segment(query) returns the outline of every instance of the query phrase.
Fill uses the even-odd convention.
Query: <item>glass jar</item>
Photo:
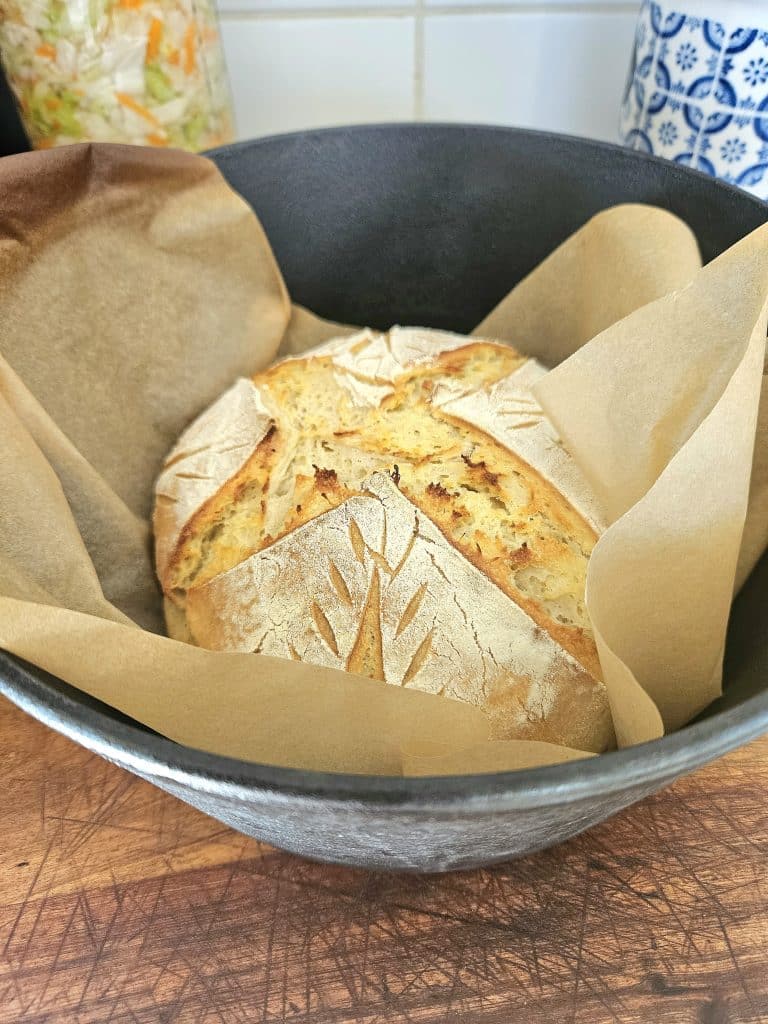
[[[84,141],[116,142],[155,146],[168,146],[197,151],[231,141],[233,134],[232,105],[218,27],[215,0],[0,0],[0,54],[33,147],[42,148]]]

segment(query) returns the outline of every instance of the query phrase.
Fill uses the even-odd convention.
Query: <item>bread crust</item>
[[[592,494],[529,390],[545,370],[507,346],[440,332],[397,328],[386,334],[367,331],[330,342],[300,358],[287,360],[230,390],[189,429],[170,456],[159,481],[155,520],[159,573],[169,604],[169,633],[215,650],[256,652],[309,661],[470,702],[486,710],[496,737],[547,740],[598,752],[613,745],[611,716],[583,598],[588,557],[603,524]]]
[[[200,416],[185,432],[167,458],[156,484],[153,522],[157,571],[162,582],[168,578],[169,566],[177,551],[181,534],[197,511],[245,464],[275,422],[264,405],[260,391],[251,380],[241,378]]]

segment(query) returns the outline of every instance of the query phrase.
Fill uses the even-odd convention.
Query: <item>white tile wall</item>
[[[232,82],[240,137],[246,137],[307,127],[369,121],[422,119],[491,122],[557,130],[615,141],[619,107],[640,0],[502,0],[329,0],[278,0],[219,0],[224,44]]]
[[[323,17],[257,19],[225,18],[222,22],[222,32],[235,104],[235,113],[240,136],[244,138],[313,126],[370,121],[411,119],[413,110],[414,17],[352,18]]]
[[[634,13],[610,11],[573,13],[519,13],[426,17],[425,30],[423,115],[427,119],[509,123],[525,127],[542,128],[610,139],[616,136],[621,95],[626,76],[635,24]]]

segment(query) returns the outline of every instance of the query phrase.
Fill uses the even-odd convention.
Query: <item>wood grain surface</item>
[[[11,1024],[248,1024],[259,1022],[469,1024],[629,1024],[726,1024],[768,1020],[768,737],[737,752],[565,845],[517,862],[469,873],[434,876],[377,874],[313,864],[247,839],[51,732],[3,701],[0,705],[2,756],[0,872],[0,1023]]]

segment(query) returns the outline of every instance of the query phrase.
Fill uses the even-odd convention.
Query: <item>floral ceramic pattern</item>
[[[655,0],[645,0],[640,13],[630,69],[621,112],[621,140],[631,148],[659,155],[719,177],[768,199],[768,31],[747,27],[726,28],[718,21],[690,16]]]

